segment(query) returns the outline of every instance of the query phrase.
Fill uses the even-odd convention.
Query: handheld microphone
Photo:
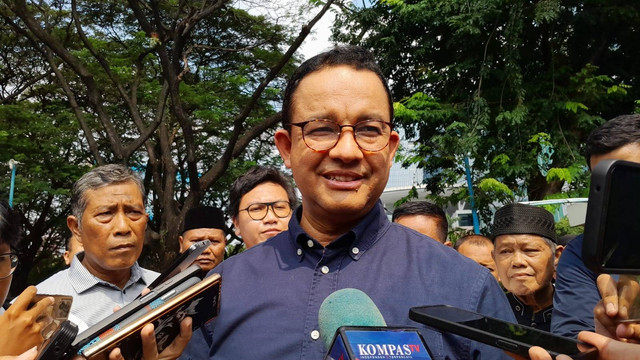
[[[345,288],[334,292],[325,299],[319,308],[318,322],[320,334],[328,351],[325,360],[387,359],[426,359],[431,360],[432,356],[417,328],[393,327],[387,327],[384,318],[375,304],[370,297],[360,290],[351,288]]]

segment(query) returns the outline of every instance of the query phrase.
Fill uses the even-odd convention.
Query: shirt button
[[[302,249],[298,248],[297,251],[297,255],[300,256],[302,255]]]
[[[315,340],[319,339],[320,335],[319,331],[317,330],[313,330],[310,335],[313,340]]]
[[[514,308],[518,311],[522,310],[520,309],[522,308],[518,305]]]
[[[355,248],[352,248],[352,252],[355,256],[356,255],[359,253],[359,249],[357,247],[353,247]]]
[[[307,244],[309,248],[313,248],[314,244],[312,240],[308,240],[307,243]]]
[[[321,271],[324,275],[325,274],[329,273],[329,268],[327,266],[323,266],[321,269]]]

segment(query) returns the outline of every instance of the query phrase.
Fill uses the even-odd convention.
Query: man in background
[[[180,246],[180,253],[182,253],[195,243],[206,240],[210,241],[211,245],[207,247],[196,260],[205,273],[212,269],[217,265],[224,260],[226,241],[224,213],[218,207],[201,207],[193,208],[188,211],[185,217],[182,235],[178,238]]]
[[[401,225],[408,227],[425,235],[447,246],[452,246],[451,242],[447,241],[448,229],[448,221],[445,213],[441,208],[434,204],[426,201],[413,201],[404,203],[395,209],[392,216],[392,221]]]
[[[596,282],[598,275],[585,266],[582,260],[582,252],[583,236],[580,235],[566,245],[557,267],[556,283],[551,331],[556,334],[568,337],[576,338],[579,332],[584,330],[595,331],[593,309],[601,299]],[[585,157],[590,170],[604,159],[616,159],[634,162],[640,162],[640,114],[618,116],[610,120],[592,132],[586,140],[586,150]]]
[[[554,290],[552,282],[556,262],[562,250],[556,243],[555,223],[553,215],[545,209],[534,206],[515,203],[506,205],[496,211],[492,228],[492,237],[494,241],[494,258],[501,283],[508,292],[507,296],[517,320],[520,324],[540,329],[546,331],[550,329]]]
[[[66,243],[65,250],[63,254],[63,258],[66,265],[69,266],[71,262],[75,257],[76,253],[83,251],[83,247],[81,243],[77,239],[76,235],[72,234],[68,239]]]
[[[254,166],[245,174],[236,179],[231,187],[229,210],[235,230],[235,234],[241,237],[246,247],[250,248],[272,237],[288,228],[288,223],[292,213],[292,209],[297,206],[297,200],[291,179],[276,169],[263,166]]]
[[[499,281],[499,277],[493,255],[494,246],[492,241],[487,237],[477,234],[469,234],[462,237],[456,241],[454,248],[456,250],[461,254],[475,261],[489,270],[496,280]]]

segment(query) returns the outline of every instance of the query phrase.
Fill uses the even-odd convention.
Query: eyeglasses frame
[[[362,148],[357,139],[355,135],[355,127],[362,123],[371,122],[377,122],[385,124],[389,126],[390,130],[389,135],[393,130],[393,123],[385,121],[373,119],[366,120],[360,121],[352,125],[349,124],[341,125],[334,121],[327,119],[313,119],[311,120],[288,124],[288,129],[287,130],[291,131],[291,126],[295,126],[300,127],[302,133],[303,141],[307,147],[313,151],[322,153],[327,152],[334,148],[340,140],[343,128],[348,127],[352,128],[352,133],[355,141],[359,149],[366,152],[370,153],[374,153],[379,152],[386,148],[389,144],[389,138],[384,146],[377,150],[370,150]],[[318,150],[311,147],[307,142],[304,133],[304,127],[308,124],[317,121],[330,122],[335,124],[339,127],[340,131],[337,139],[335,144],[331,147],[327,149],[323,150]]]
[[[253,220],[256,221],[260,221],[264,219],[268,214],[269,212],[269,207],[273,213],[276,217],[280,219],[285,218],[291,214],[293,210],[289,201],[284,201],[280,200],[278,201],[270,202],[266,203],[258,202],[250,204],[245,208],[238,211],[239,212],[243,211],[247,211],[248,216]],[[251,207],[255,205],[263,205],[267,206],[267,210],[262,218],[258,219],[253,218],[250,213],[249,210],[250,206]],[[282,217],[277,214],[273,206],[277,203],[282,203],[287,203],[289,206],[289,212],[287,215],[283,216]]]

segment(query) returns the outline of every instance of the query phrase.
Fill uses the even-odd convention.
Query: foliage
[[[391,79],[392,92],[397,100],[395,122],[416,145],[397,157],[406,165],[415,164],[428,174],[425,184],[428,191],[446,203],[468,199],[464,181],[464,156],[471,158],[476,204],[485,223],[491,222],[490,206],[503,201],[539,200],[556,193],[574,194],[588,187],[587,167],[580,155],[583,143],[590,131],[607,119],[638,110],[640,68],[636,65],[640,50],[637,24],[640,20],[640,3],[619,1],[562,1],[558,0],[522,1],[488,0],[480,1],[446,0],[382,0],[365,7],[353,6],[340,13],[333,34],[336,40],[363,45],[376,54],[385,75]]]
[[[64,238],[63,221],[69,210],[68,192],[74,180],[90,166],[121,162],[140,172],[144,179],[150,220],[141,264],[158,270],[171,261],[178,248],[176,239],[186,212],[199,204],[225,206],[227,189],[234,179],[254,164],[280,165],[270,139],[280,116],[278,110],[285,81],[299,60],[295,53],[313,26],[331,6],[333,0],[318,4],[299,4],[306,14],[292,22],[295,9],[289,10],[288,20],[249,12],[248,8],[263,7],[265,15],[278,6],[278,2],[180,1],[48,1],[32,2],[7,0],[0,3],[0,79],[0,105],[11,105],[5,111],[21,111],[24,129],[2,127],[2,138],[13,144],[1,155],[24,162],[19,171],[16,206],[25,215],[24,222],[27,228],[35,226],[38,219],[51,219],[39,234],[56,233],[54,238],[45,237],[34,243],[27,241],[23,244],[35,258],[59,251]],[[52,204],[30,205],[40,197],[51,200]],[[16,281],[18,289],[25,286],[25,281]],[[42,269],[48,268],[50,263],[41,262]]]

